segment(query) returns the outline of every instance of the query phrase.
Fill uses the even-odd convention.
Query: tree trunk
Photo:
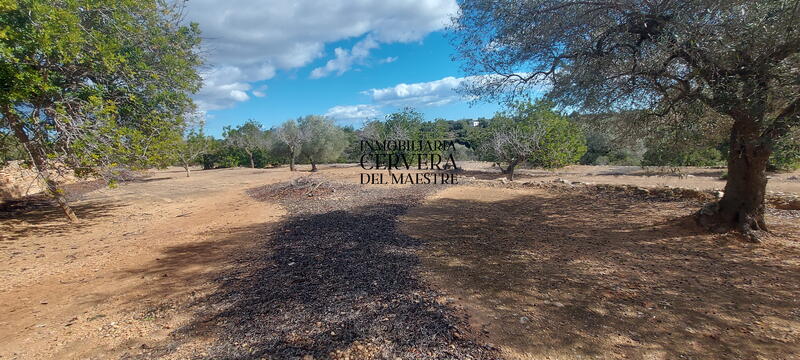
[[[295,171],[295,159],[292,155],[290,158],[290,171]]]
[[[78,218],[69,205],[63,189],[52,179],[46,161],[46,155],[43,149],[36,144],[32,143],[25,132],[18,116],[7,107],[3,109],[4,116],[9,122],[17,138],[22,144],[31,156],[31,159],[39,174],[43,178],[45,185],[45,191],[56,203],[70,222],[79,222]]]
[[[315,172],[318,171],[315,161],[312,159],[310,160],[312,167],[311,172]]]
[[[764,233],[768,231],[764,218],[765,212],[765,197],[767,181],[766,174],[766,167],[771,151],[770,147],[760,139],[757,124],[753,121],[736,121],[733,126],[730,141],[730,151],[728,157],[728,176],[727,181],[722,199],[715,203],[708,204],[699,212],[698,219],[700,224],[715,232],[726,232],[737,229],[751,241],[759,242]]]
[[[250,166],[251,168],[255,168],[253,155],[252,152],[248,151],[247,150],[248,157],[249,155]]]
[[[188,164],[184,164],[184,168],[186,173],[186,177],[190,177],[190,166]]]
[[[507,174],[507,172],[506,168],[502,167],[500,163],[494,163],[493,162],[492,167],[497,166],[500,170],[502,175],[503,174]]]
[[[507,178],[509,181],[513,181],[514,170],[520,161],[520,159],[513,159],[509,164],[507,168],[508,169],[505,169],[504,173],[507,174]]]

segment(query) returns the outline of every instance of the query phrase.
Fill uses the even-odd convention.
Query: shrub
[[[725,160],[721,151],[713,147],[697,148],[688,147],[684,144],[662,144],[651,144],[647,151],[644,155],[641,164],[643,166],[718,166],[724,164]]]
[[[786,135],[778,139],[774,146],[774,150],[769,160],[769,169],[773,171],[792,171],[800,169],[800,127],[796,127]]]
[[[529,162],[535,166],[550,168],[560,167],[577,162],[586,151],[586,141],[582,131],[566,117],[552,110],[553,105],[545,100],[534,103],[519,102],[511,105],[509,110],[497,114],[487,128],[483,130],[476,140],[479,144],[481,159],[509,165],[502,171],[507,174],[509,179],[513,179],[513,172],[515,167],[522,162]]]
[[[474,150],[464,145],[456,143],[455,146],[455,151],[452,153],[456,161],[472,161],[477,159],[477,157]]]

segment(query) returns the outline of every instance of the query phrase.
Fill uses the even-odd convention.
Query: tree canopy
[[[255,168],[254,153],[260,149],[267,149],[269,146],[269,138],[262,125],[254,120],[250,119],[241,125],[236,127],[225,126],[223,135],[226,142],[231,146],[238,148],[244,151],[248,156],[251,168]]]
[[[302,145],[301,150],[301,154],[308,159],[312,166],[312,171],[317,171],[317,163],[332,161],[339,157],[347,145],[346,141],[346,136],[343,130],[335,125],[334,120],[323,116],[311,115],[298,119],[299,128],[305,140]]]
[[[198,24],[184,24],[177,6],[158,1],[124,0],[8,0],[0,4],[0,129],[14,134],[47,184],[48,193],[54,197],[70,219],[76,220],[53,179],[52,172],[58,167],[69,167],[81,175],[92,174],[101,175],[118,166],[141,167],[164,165],[169,162],[172,144],[180,137],[185,115],[195,110],[189,95],[200,87],[201,80],[195,69],[202,63],[197,48],[200,42]]]
[[[284,148],[289,159],[290,163],[290,171],[294,171],[296,158],[300,154],[303,145],[307,139],[307,133],[304,133],[298,124],[298,121],[292,120],[288,120],[279,127],[274,130],[274,134],[278,141],[275,144]]]
[[[536,166],[548,168],[562,167],[577,162],[587,150],[585,137],[579,128],[570,122],[568,118],[552,110],[552,104],[545,101],[540,101],[535,103],[525,102],[517,102],[510,105],[508,110],[496,114],[487,128],[483,131],[478,140],[484,159],[507,165],[503,172],[508,175],[509,180],[513,180],[514,169],[517,165],[526,162]]]
[[[776,140],[791,132],[800,122],[800,4],[795,0],[754,1],[747,0],[577,1],[536,0],[529,1],[465,0],[453,27],[455,44],[468,72],[478,76],[468,89],[475,95],[492,98],[525,94],[533,89],[548,88],[548,97],[562,106],[580,110],[584,115],[616,111],[628,126],[620,128],[644,134],[664,124],[705,123],[727,127],[730,137],[729,175],[724,198],[701,211],[699,218],[704,225],[716,231],[739,230],[755,240],[766,227],[764,217],[765,169]]]

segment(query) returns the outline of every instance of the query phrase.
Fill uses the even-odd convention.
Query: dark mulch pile
[[[202,358],[227,359],[328,359],[485,359],[499,357],[495,350],[472,341],[463,315],[439,300],[439,295],[416,278],[415,269],[420,262],[413,252],[421,245],[420,241],[401,234],[396,229],[396,218],[432,189],[425,186],[413,186],[400,192],[389,188],[369,188],[339,183],[320,185],[308,196],[308,190],[324,178],[309,178],[289,183],[254,189],[250,194],[257,198],[278,200],[294,215],[280,226],[264,244],[267,249],[263,257],[253,261],[238,275],[227,274],[219,292],[202,301],[209,314],[192,326],[182,329],[181,333],[190,336],[213,324],[213,334],[220,340],[200,353]]]

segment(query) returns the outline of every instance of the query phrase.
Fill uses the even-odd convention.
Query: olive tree
[[[539,149],[544,132],[542,127],[525,129],[514,125],[510,126],[501,126],[491,130],[491,134],[488,137],[485,142],[481,144],[481,151],[491,155],[491,159],[501,166],[502,173],[507,175],[508,180],[513,180],[514,172],[516,167],[535,151]],[[503,163],[507,164],[505,168],[502,167]]]
[[[288,155],[290,162],[290,171],[295,171],[295,162],[298,155],[299,155],[303,145],[306,141],[306,135],[300,128],[297,121],[293,120],[289,120],[285,122],[273,132],[275,137],[278,141],[276,143],[282,143],[288,151]]]
[[[615,111],[628,113],[628,128],[645,132],[655,124],[690,122],[705,117],[729,122],[730,151],[728,158],[728,178],[723,198],[698,212],[700,223],[715,231],[738,230],[756,242],[766,229],[764,199],[767,180],[765,170],[775,141],[800,121],[800,3],[796,0],[753,1],[749,0],[610,0],[606,1],[512,0],[464,0],[453,26],[455,43],[469,73],[479,75],[468,90],[477,96],[502,97],[528,92],[534,87],[549,86],[548,96],[562,105],[588,114]]]
[[[333,119],[317,115],[310,115],[298,119],[298,126],[304,140],[301,150],[301,154],[312,164],[312,172],[318,171],[317,164],[321,162],[327,162],[335,160],[341,155],[347,145],[346,139],[346,135],[342,129],[336,126]]]
[[[446,122],[440,121],[426,122],[422,113],[410,107],[406,107],[400,111],[392,113],[386,115],[384,121],[373,120],[366,124],[360,133],[361,139],[373,142],[394,141],[409,141],[427,143],[438,140],[444,140],[449,139]],[[395,150],[391,153],[399,158],[404,156],[409,165],[418,163],[421,159],[418,155],[422,153],[444,156],[442,149],[426,149],[421,151],[417,150],[407,149],[405,150]],[[387,166],[387,170],[391,173],[392,166]]]
[[[45,192],[54,199],[69,220],[77,219],[55,177],[62,170],[73,170],[76,175],[105,175],[120,167],[139,168],[169,164],[172,147],[181,134],[185,114],[193,112],[194,107],[189,95],[200,87],[201,81],[196,69],[201,63],[198,48],[200,41],[198,25],[183,21],[180,11],[181,2],[126,0],[15,0],[0,2],[0,132],[13,134],[45,184]]]
[[[248,156],[251,169],[255,167],[254,154],[257,150],[268,148],[269,142],[269,136],[263,129],[261,124],[252,119],[250,119],[243,124],[235,128],[228,126],[224,127],[223,136],[227,144],[232,147],[243,150]]]
[[[496,114],[489,125],[478,138],[479,148],[485,160],[493,161],[501,165],[501,172],[507,174],[508,180],[513,180],[514,170],[519,164],[527,162],[537,166],[548,168],[560,167],[577,162],[586,151],[586,141],[580,129],[565,117],[551,109],[552,104],[542,101],[536,103],[518,102],[511,105],[509,110]]]
[[[175,147],[175,155],[177,159],[186,172],[186,176],[190,178],[190,166],[196,162],[200,156],[209,153],[213,146],[214,139],[212,137],[204,135],[202,128],[198,129],[191,129],[187,130],[183,137]]]

